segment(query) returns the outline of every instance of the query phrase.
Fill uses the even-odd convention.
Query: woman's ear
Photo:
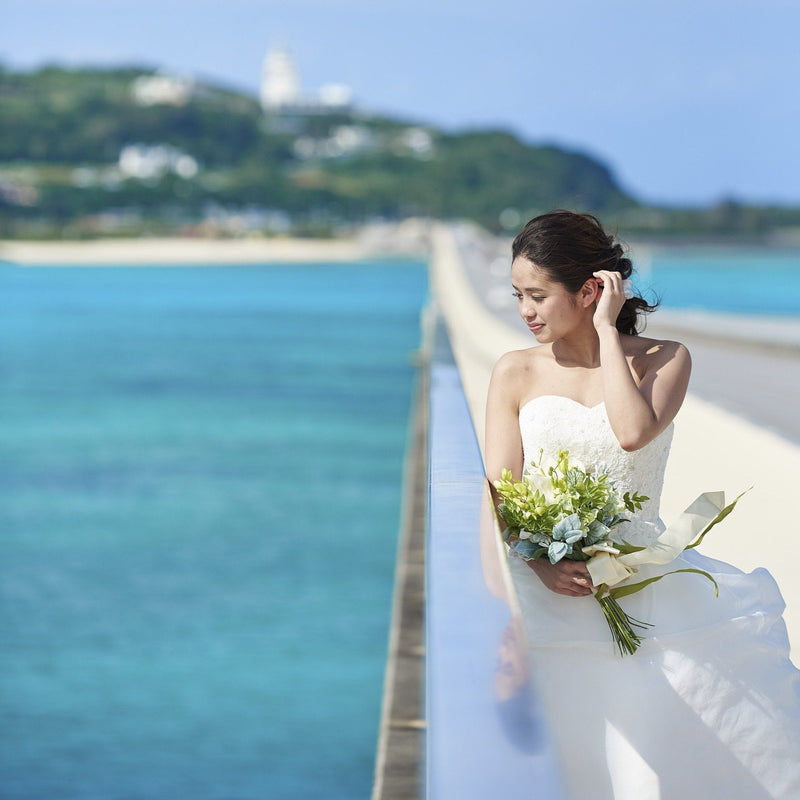
[[[579,298],[583,306],[586,307],[596,302],[599,298],[602,291],[602,287],[597,278],[591,277],[584,283],[579,292]]]

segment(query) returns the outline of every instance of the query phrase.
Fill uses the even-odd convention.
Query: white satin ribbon
[[[655,542],[640,551],[628,554],[608,552],[603,545],[586,547],[582,552],[593,556],[586,564],[594,585],[612,586],[636,573],[640,564],[669,564],[690,544],[694,541],[725,507],[724,492],[710,492],[702,494],[689,506],[685,509],[675,522],[665,529]]]

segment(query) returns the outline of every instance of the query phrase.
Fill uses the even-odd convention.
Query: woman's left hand
[[[626,299],[624,293],[622,274],[615,271],[602,270],[592,274],[597,279],[599,295],[593,319],[594,326],[598,330],[606,326],[615,327],[617,319]]]

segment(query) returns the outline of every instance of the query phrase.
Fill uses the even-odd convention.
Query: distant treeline
[[[800,210],[746,207],[731,201],[709,209],[682,210],[647,207],[621,189],[610,170],[596,159],[554,146],[532,146],[508,131],[443,132],[429,125],[375,116],[355,110],[289,109],[265,114],[254,97],[223,88],[171,79],[143,69],[73,70],[52,67],[29,73],[0,71],[0,237],[48,237],[193,232],[239,235],[247,232],[324,234],[377,219],[395,220],[412,216],[471,219],[494,231],[510,228],[540,210],[561,207],[589,210],[615,220],[626,233],[764,236],[777,228],[800,225]],[[146,93],[160,81],[162,95]]]

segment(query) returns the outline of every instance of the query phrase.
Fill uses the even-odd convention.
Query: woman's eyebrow
[[[518,291],[525,291],[529,292],[542,293],[546,291],[545,289],[535,286],[529,286],[520,288],[512,282],[512,288]]]

